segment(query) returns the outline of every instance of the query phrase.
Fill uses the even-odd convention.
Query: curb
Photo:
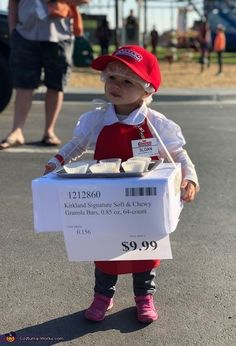
[[[153,102],[179,102],[210,101],[215,102],[232,101],[236,101],[236,91],[224,91],[220,92],[216,91],[215,92],[210,90],[201,93],[201,89],[197,90],[197,92],[193,93],[189,90],[180,90],[182,89],[174,91],[172,90],[169,91],[167,90],[154,95],[153,98]],[[104,99],[104,93],[99,91],[89,90],[81,90],[69,90],[65,91],[64,97],[64,101],[77,102],[90,102],[95,99]],[[45,96],[45,91],[36,91],[33,97],[33,100],[38,101],[43,101]]]

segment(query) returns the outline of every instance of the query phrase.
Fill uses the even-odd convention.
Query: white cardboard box
[[[156,169],[143,177],[98,179],[65,179],[52,174],[33,180],[32,185],[35,232],[48,232],[63,231],[69,259],[73,261],[86,260],[97,260],[171,258],[171,252],[168,235],[176,229],[182,207],[180,199],[181,168],[179,163],[175,169],[172,164],[162,164]]]

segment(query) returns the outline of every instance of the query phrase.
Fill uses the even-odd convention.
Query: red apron
[[[101,131],[98,137],[95,150],[94,157],[97,160],[113,158],[121,158],[123,162],[133,156],[132,152],[132,148],[131,141],[141,138],[149,138],[153,137],[148,127],[146,119],[145,119],[144,123],[138,126],[119,123],[120,122],[104,127]],[[126,261],[96,261],[95,263],[97,268],[108,274],[122,274],[129,273],[144,272],[152,269],[160,265],[160,260],[134,260],[130,261],[124,260]]]

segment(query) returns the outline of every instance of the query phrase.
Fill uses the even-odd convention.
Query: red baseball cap
[[[141,46],[133,45],[126,45],[121,47],[117,50],[111,55],[104,55],[97,58],[92,62],[91,67],[96,70],[102,71],[106,68],[107,64],[114,61],[118,61],[123,63],[129,68],[138,76],[146,82],[150,83],[154,88],[156,92],[161,83],[161,74],[159,64],[157,58],[152,54]]]

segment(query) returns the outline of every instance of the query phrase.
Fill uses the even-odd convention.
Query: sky
[[[147,21],[147,27],[149,32],[154,24],[160,33],[168,30],[172,27],[177,29],[177,9],[171,10],[171,0],[162,1],[160,0],[156,1],[152,1],[148,0]],[[82,11],[83,11],[89,14],[107,14],[107,18],[110,24],[111,28],[115,28],[115,21],[114,0],[92,0],[89,6],[82,7]],[[139,16],[139,10],[141,7],[140,13],[140,18],[143,18],[143,5],[139,6],[139,1],[133,0],[123,0],[123,11],[122,10],[122,1],[120,0],[120,14],[121,18],[126,18],[128,15],[131,9],[133,9],[136,16]],[[188,28],[189,26],[190,28],[195,20],[199,20],[199,15],[194,11],[190,11],[192,12],[188,12],[187,21]],[[195,1],[198,5],[198,9],[202,11],[202,2],[202,0]],[[141,31],[144,25],[143,20],[141,20]],[[98,5],[103,6],[98,9]],[[174,0],[173,3],[177,3]],[[110,4],[110,9],[108,8]],[[121,14],[123,13],[123,17]]]
[[[177,9],[171,10],[171,0],[162,1],[160,0],[156,1],[152,1],[148,0],[147,21],[147,28],[149,32],[155,24],[157,30],[161,33],[168,30],[172,27],[177,29]],[[115,19],[114,0],[91,0],[90,5],[81,7],[82,11],[88,14],[107,14],[107,18],[110,24],[111,29],[115,27]],[[120,7],[120,17],[126,18],[128,15],[131,9],[133,9],[136,16],[139,16],[139,8],[140,10],[140,23],[141,31],[143,31],[144,24],[142,18],[143,20],[143,7],[139,5],[139,0],[127,0],[121,1],[119,1]],[[187,26],[191,27],[194,21],[199,19],[198,14],[194,11],[188,12],[187,21]],[[0,9],[7,9],[8,0],[0,0]],[[196,3],[201,4],[201,0],[196,1]],[[122,19],[120,19],[120,25],[122,25]],[[201,10],[201,6],[197,7]],[[123,4],[123,10],[122,9],[122,2]],[[123,17],[121,14],[123,13]]]

